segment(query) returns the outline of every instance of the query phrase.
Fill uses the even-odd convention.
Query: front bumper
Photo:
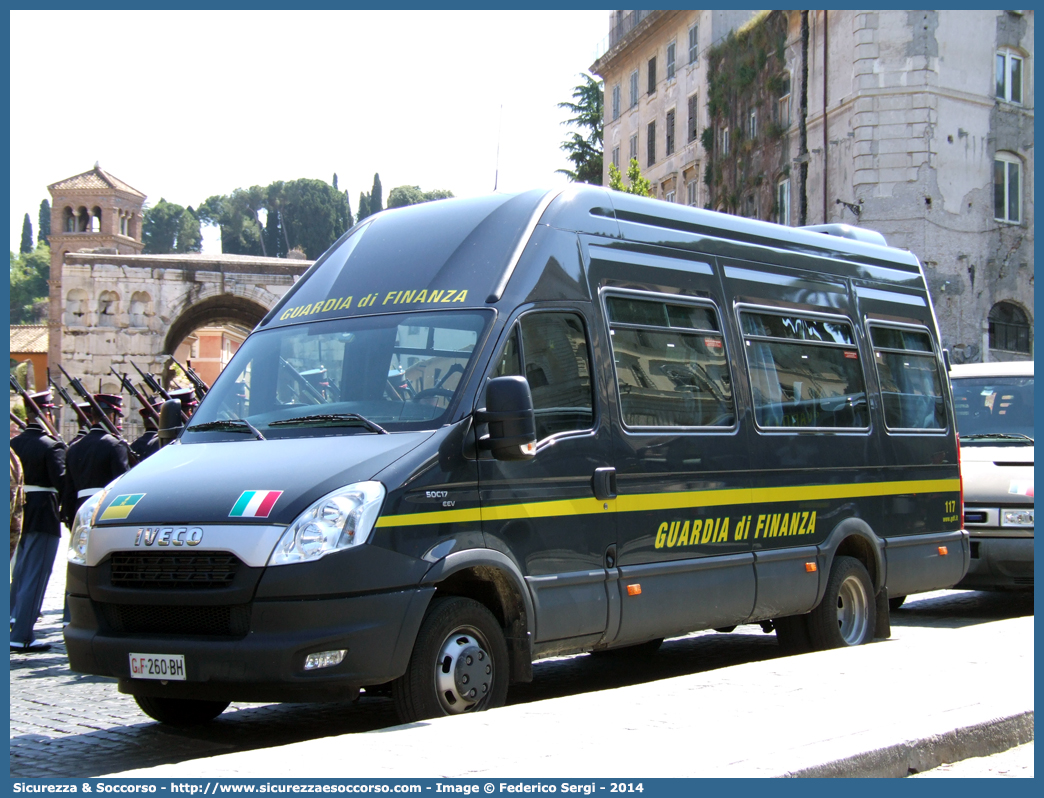
[[[968,572],[964,579],[955,586],[959,589],[987,590],[992,589],[1023,589],[1028,590],[1033,588],[1034,541],[1032,537],[1009,538],[973,535],[971,539],[971,558]]]
[[[388,682],[404,674],[420,624],[434,588],[409,589],[339,598],[287,600],[257,600],[243,606],[245,628],[226,636],[121,633],[112,630],[103,605],[85,596],[69,595],[70,623],[65,629],[65,640],[72,671],[119,678],[121,692],[143,695],[214,700],[265,701],[314,701],[353,698],[360,687]],[[129,654],[134,653],[181,654],[185,656],[186,682],[130,679]],[[305,672],[304,663],[308,653],[347,648],[345,659],[338,666]]]

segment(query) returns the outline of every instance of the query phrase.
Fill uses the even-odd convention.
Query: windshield
[[[993,436],[1001,434],[1033,437],[1033,412],[1034,392],[1032,376],[1012,377],[997,377],[956,378],[952,380],[957,424],[962,443],[996,443],[1004,440],[977,439],[972,436]]]
[[[493,315],[484,311],[450,311],[349,318],[309,323],[259,332],[250,336],[218,378],[189,423],[182,442],[308,437],[433,429],[449,421],[445,414],[452,404]]]

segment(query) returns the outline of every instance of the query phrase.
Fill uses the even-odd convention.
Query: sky
[[[194,208],[209,196],[274,181],[314,177],[331,183],[334,172],[355,213],[360,192],[371,190],[374,174],[379,172],[385,200],[395,185],[448,189],[460,197],[559,186],[567,180],[554,172],[571,166],[560,146],[568,133],[567,112],[556,104],[568,100],[608,35],[609,11],[233,11],[11,11],[10,249],[18,251],[24,214],[29,213],[36,239],[40,201],[49,198],[48,185],[99,166],[145,194],[152,205],[160,199]],[[204,252],[220,252],[217,231],[204,229]]]

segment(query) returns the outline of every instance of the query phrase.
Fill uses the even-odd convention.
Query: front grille
[[[98,607],[102,621],[108,632],[129,634],[163,634],[176,635],[242,637],[249,631],[250,605],[202,606],[130,605],[99,603]]]
[[[1014,584],[1018,586],[1024,586],[1033,587],[1034,583],[1034,576],[1017,576],[1013,578]]]
[[[111,582],[114,587],[167,589],[211,589],[231,585],[241,561],[235,556],[225,552],[193,553],[116,552],[111,556]]]

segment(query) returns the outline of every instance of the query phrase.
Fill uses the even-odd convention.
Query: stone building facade
[[[609,49],[589,70],[604,80],[605,102],[603,185],[608,185],[608,165],[613,162],[625,175],[631,158],[637,158],[643,175],[651,181],[654,195],[669,201],[702,206],[701,173],[704,153],[698,137],[706,125],[706,50],[751,16],[752,11],[613,11],[610,17]]]
[[[955,362],[1032,358],[1034,306],[1033,219],[1033,89],[1034,11],[775,11],[723,24],[703,54],[707,62],[690,69],[702,80],[674,93],[702,92],[702,125],[692,155],[651,161],[643,150],[639,162],[661,198],[686,203],[691,194],[667,187],[689,185],[698,163],[704,162],[696,205],[796,225],[842,222],[879,230],[893,246],[910,250],[922,261],[939,321],[942,342]],[[656,92],[638,107],[638,122],[613,118],[611,87],[628,71],[679,39],[679,27],[712,12],[617,12],[643,15],[591,69],[606,78],[606,164],[615,145],[635,128],[669,124],[670,102],[659,101]],[[756,25],[781,24],[785,33],[777,64],[728,104],[708,107],[710,58],[730,31],[741,40]]]

